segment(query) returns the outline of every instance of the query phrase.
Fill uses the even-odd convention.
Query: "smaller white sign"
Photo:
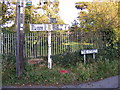
[[[81,54],[89,54],[98,53],[98,50],[96,49],[92,49],[90,50],[81,50]]]

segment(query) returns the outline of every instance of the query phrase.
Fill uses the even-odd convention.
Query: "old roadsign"
[[[27,1],[26,6],[32,6],[32,1]]]
[[[96,49],[92,49],[90,50],[81,50],[81,54],[90,54],[97,53],[99,51]]]
[[[62,30],[68,30],[69,29],[69,25],[67,24],[30,24],[30,31],[49,31]]]

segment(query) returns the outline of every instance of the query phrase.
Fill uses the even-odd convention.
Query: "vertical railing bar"
[[[7,42],[8,38],[7,40],[7,34],[5,35],[6,43],[5,41],[6,48],[5,46],[6,50],[5,48],[6,51],[5,52],[7,55]]]
[[[4,33],[2,33],[2,54],[4,54]]]
[[[47,46],[46,39],[46,33],[44,33],[44,51],[45,55],[43,56],[47,56],[46,50],[47,52],[46,47]]]
[[[51,39],[52,43],[52,55],[54,55],[54,33],[52,33],[51,37],[52,35],[52,41]]]
[[[10,51],[12,55],[12,32],[10,35]]]
[[[66,44],[66,40],[64,40],[64,36],[66,35],[62,34],[62,43],[65,43]],[[62,44],[62,48],[63,52],[67,52],[65,50],[66,45],[63,45]]]
[[[30,33],[30,40],[31,44],[30,48],[31,54],[30,56],[33,58],[34,58],[34,48],[33,50],[34,42],[34,34],[32,33]]]
[[[39,39],[38,41],[39,36],[38,38],[39,33],[37,33],[36,38],[37,42],[36,43],[36,59],[38,56],[38,43]]]
[[[30,57],[30,33],[28,34],[29,40],[29,41],[28,48],[29,46],[28,51],[28,57]]]
[[[61,55],[63,52],[63,47],[62,49],[63,45],[63,32],[61,35]]]
[[[1,42],[2,40],[1,45],[1,54],[3,54],[3,33],[1,33]]]
[[[57,53],[58,55],[58,43],[57,44],[56,42],[56,47]],[[56,40],[57,39],[56,41],[58,42],[58,33],[57,34]]]
[[[60,32],[59,34],[59,40],[58,38],[59,42],[59,53],[60,55],[61,44],[60,40],[61,42],[61,36],[60,38],[61,34]]]
[[[37,33],[34,33],[34,39],[35,41],[34,46],[35,54],[34,58],[36,58],[37,54],[36,51],[37,47],[36,46],[37,40],[36,35],[37,37]]]
[[[39,41],[38,48],[38,57],[40,57],[40,33],[38,33],[38,43]]]
[[[8,54],[8,34],[6,34],[7,43],[6,46],[7,50],[6,48],[6,54]]]
[[[32,33],[30,33],[30,56],[32,59],[32,49],[31,51],[32,47],[32,43],[33,45],[32,40]]]
[[[24,33],[24,48],[23,46],[24,50],[24,56],[26,59],[26,37]]]
[[[12,32],[10,35],[10,52],[12,55]]]
[[[29,51],[28,53],[29,49],[29,36],[28,38],[29,34],[28,32],[26,35],[26,40],[27,44],[26,42],[27,46],[27,57],[28,59]]]
[[[60,53],[60,34],[59,32],[58,44],[59,48],[58,46],[59,55]]]
[[[57,47],[58,45],[58,53],[59,55],[59,51],[60,45],[59,45],[60,33],[58,33],[58,41],[57,41],[58,43]]]
[[[48,54],[48,45],[47,40],[46,36],[47,38],[46,33],[45,31],[45,39],[46,43],[45,41],[46,47],[45,45],[46,49],[46,57]],[[51,39],[51,44],[53,44],[52,41]],[[53,49],[53,45],[52,48],[50,49]],[[52,38],[52,35],[51,36]],[[53,55],[53,54],[52,53],[52,55]]]
[[[42,35],[40,33],[40,56],[42,56],[42,38],[41,37]]]
[[[6,48],[6,40],[5,36],[6,36],[4,32],[4,41],[3,39],[4,43],[3,42],[4,50],[4,55],[6,51],[6,50],[5,46]]]
[[[54,33],[54,53],[56,56],[56,33]]]
[[[31,49],[31,52],[35,53],[34,54],[33,58],[36,58],[36,33],[31,33],[32,35],[32,40],[31,47],[33,46],[33,50],[32,51],[32,47]]]
[[[42,56],[44,56],[44,33],[42,36]]]
[[[63,32],[60,36],[60,54],[62,54],[62,38]]]
[[[30,55],[31,58],[33,58],[35,57],[32,57],[32,51],[33,53],[32,48],[32,47],[34,43],[33,41],[32,43],[33,36],[31,35],[35,35],[31,32],[30,39],[31,44],[30,49],[31,52]],[[35,36],[34,37],[35,39]]]
[[[26,42],[25,40],[26,44],[26,55],[28,59],[28,33],[26,33]]]
[[[43,33],[41,37],[42,45],[41,44],[42,49],[40,50],[42,50],[42,54],[41,54],[43,57]]]
[[[12,45],[13,53],[16,57],[15,50],[16,45],[15,42],[15,33],[12,34],[13,41]]]
[[[8,34],[6,34],[6,54],[8,54]]]
[[[39,50],[39,32],[36,34],[38,34],[37,37],[37,56],[38,58],[40,53]]]
[[[54,38],[55,43],[54,41],[55,47],[54,45],[55,48],[54,53],[56,56],[56,32],[55,35],[55,40]]]
[[[13,51],[13,38],[14,40],[13,36],[13,32],[11,35],[11,52],[14,56]]]
[[[30,37],[31,33],[29,33],[29,49],[28,54],[29,52],[29,58],[30,56],[30,51],[31,53],[30,46],[31,46]]]
[[[68,53],[69,49],[68,51],[69,47],[68,49],[69,45],[69,33],[67,34],[65,34],[65,36],[67,39],[66,38],[65,43],[68,45],[65,45],[65,51],[66,49]]]
[[[58,54],[57,45],[57,44],[58,40],[57,42],[58,38],[57,39],[58,35],[56,32],[56,54]]]
[[[30,39],[31,45],[30,43],[31,47],[30,45],[30,52],[31,50],[30,56],[31,58],[35,58],[36,54],[35,49],[36,49],[34,46],[34,50],[32,50],[33,44],[35,46],[35,43],[34,43],[36,40],[35,36],[36,37],[35,33],[32,33],[31,31],[30,35]],[[33,57],[33,53],[34,51],[35,55]]]
[[[12,55],[12,32],[10,35],[10,52]]]
[[[56,38],[57,36],[55,32],[55,56],[57,54],[56,51],[56,42],[57,42]]]
[[[10,49],[10,44],[9,40],[10,38],[10,34],[8,34],[8,51],[7,49],[9,55]]]
[[[25,49],[24,53],[25,51],[25,58],[27,58],[27,34],[25,32],[25,46],[24,51]]]
[[[8,51],[7,49],[9,55],[10,49],[10,41],[9,43],[10,39],[10,34],[8,34]]]
[[[55,32],[53,35],[53,55],[55,55]]]
[[[29,33],[26,34],[27,38],[26,36],[27,40],[27,59],[29,56]]]
[[[14,34],[15,38],[15,54],[16,56],[16,52],[17,46],[16,48],[17,42],[17,33]]]
[[[45,56],[45,37],[43,33],[43,56]]]
[[[41,53],[42,53],[41,50],[42,43],[41,42],[41,32],[39,37],[40,39],[40,56],[42,56]]]
[[[5,54],[5,32],[3,35],[3,54]]]

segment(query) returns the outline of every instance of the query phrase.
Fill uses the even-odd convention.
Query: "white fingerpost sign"
[[[89,50],[81,50],[81,54],[84,54],[84,64],[86,64],[86,54],[93,54],[93,59],[95,59],[95,53],[98,53],[98,50],[96,49],[93,49]]]
[[[48,31],[48,68],[51,69],[52,68],[52,64],[51,51],[51,31],[60,30],[69,30],[69,25],[67,24],[30,24],[30,31]],[[55,22],[55,21],[54,20],[54,22]]]
[[[30,24],[30,31],[49,31],[62,30],[68,30],[69,29],[69,25],[67,24]],[[50,28],[50,29],[49,30],[49,28]]]

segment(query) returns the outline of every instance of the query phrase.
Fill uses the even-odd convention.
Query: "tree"
[[[15,7],[13,7],[14,2],[13,4],[7,1],[8,2],[2,1],[4,2],[0,2],[0,8],[2,9],[1,12],[0,19],[2,20],[1,25],[1,27],[3,31],[7,30],[11,30],[9,29],[14,30],[15,26],[15,22],[14,24],[15,20]],[[11,24],[11,26],[9,26],[6,24]],[[13,22],[13,24],[10,23]],[[12,4],[12,5],[11,6],[11,4]]]
[[[25,7],[25,32],[29,32],[29,25],[30,23],[35,24],[40,24],[45,23],[43,24],[48,24],[49,19],[48,16],[50,12],[51,18],[56,18],[57,19],[57,23],[59,24],[63,24],[64,23],[63,20],[62,21],[59,15],[58,16],[59,7],[58,9],[59,5],[59,1],[57,0],[56,0],[51,4],[50,0],[45,1],[47,2],[40,2],[37,7],[33,6]]]
[[[118,29],[119,24],[118,21],[118,3],[112,2],[99,2],[83,3],[79,2],[79,4],[77,4],[77,8],[80,8],[82,4],[82,7],[84,7],[84,5],[87,5],[87,8],[89,13],[82,12],[81,11],[79,15],[80,19],[79,17],[80,23],[80,30],[87,31],[97,32],[97,33],[102,35],[103,41],[105,41],[107,46],[111,46],[114,47],[114,45],[118,40],[118,35],[120,35],[120,31]]]

